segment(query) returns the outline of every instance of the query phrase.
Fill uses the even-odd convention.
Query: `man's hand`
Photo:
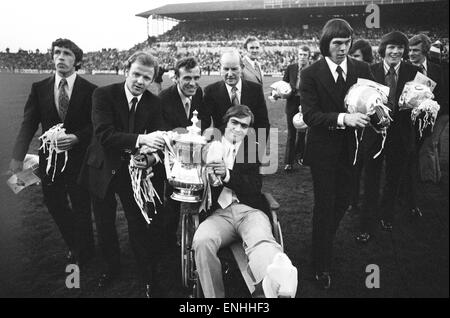
[[[351,114],[345,114],[344,118],[344,122],[345,126],[354,127],[361,127],[361,128],[365,127],[369,124],[370,120],[368,116],[364,114],[358,113],[355,113]]]
[[[19,161],[14,159],[11,159],[9,166],[9,169],[12,174],[14,174],[23,170],[23,161]]]
[[[161,132],[157,131],[144,135],[140,135],[139,138],[139,144],[141,145],[145,145],[151,148],[152,149],[158,150],[162,150],[165,144],[165,142],[161,134]]]
[[[57,140],[57,146],[59,150],[66,151],[71,149],[75,145],[79,142],[79,140],[77,136],[73,134],[62,134]]]
[[[212,167],[215,175],[224,178],[226,177],[226,173],[227,169],[225,163],[222,161],[218,162],[214,162],[207,164],[207,167]]]

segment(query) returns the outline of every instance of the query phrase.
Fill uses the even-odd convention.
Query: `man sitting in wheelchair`
[[[242,104],[229,108],[225,115],[223,122],[227,124],[222,130],[223,135],[221,139],[224,150],[223,160],[207,164],[212,167],[215,175],[221,178],[221,185],[212,188],[212,207],[208,212],[208,216],[199,226],[194,235],[193,244],[197,269],[204,296],[208,298],[221,298],[225,296],[221,264],[217,254],[220,249],[229,245],[236,240],[242,239],[244,249],[248,259],[248,265],[254,279],[255,291],[264,291],[265,297],[295,297],[297,286],[297,270],[293,265],[273,236],[271,223],[266,213],[269,208],[261,192],[262,178],[259,172],[260,163],[257,154],[258,145],[255,140],[251,141],[248,135],[249,127],[253,124],[254,116],[250,109]]]

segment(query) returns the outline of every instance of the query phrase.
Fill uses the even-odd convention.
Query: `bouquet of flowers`
[[[52,162],[54,165],[52,176],[52,182],[54,181],[55,173],[56,175],[58,154],[64,152],[64,164],[60,172],[64,172],[67,162],[68,158],[68,154],[67,150],[65,151],[59,149],[57,141],[61,136],[65,134],[65,128],[63,128],[63,123],[59,123],[48,130],[39,138],[42,143],[39,149],[43,149],[43,153],[48,153],[47,157],[47,161],[46,172],[48,174],[52,166]]]
[[[348,113],[359,113],[366,114],[370,119],[370,123],[373,129],[378,133],[382,134],[383,138],[381,149],[374,157],[375,158],[379,156],[383,149],[387,134],[387,129],[393,120],[389,115],[390,109],[386,106],[388,99],[388,88],[375,82],[364,79],[357,79],[359,81],[350,88],[344,100]],[[355,132],[355,136],[357,145],[354,163],[356,162],[358,148],[360,140],[358,139],[356,129]],[[362,134],[360,138],[362,140]]]
[[[399,100],[399,110],[403,110],[412,109],[411,114],[411,119],[415,124],[417,120],[420,126],[418,127],[420,136],[422,137],[423,131],[429,126],[433,128],[440,106],[437,102],[433,100],[434,96],[429,86],[424,84],[413,81],[406,83]]]
[[[306,124],[303,119],[303,117],[301,105],[299,105],[299,112],[293,116],[293,124],[296,129],[302,131],[306,130],[308,126]]]
[[[270,94],[269,99],[273,101],[278,99],[281,98],[286,98],[291,94],[292,90],[290,84],[284,81],[281,80],[274,83],[270,86],[272,89],[271,96]]]
[[[128,167],[135,201],[140,209],[143,216],[148,224],[150,224],[153,218],[149,217],[148,211],[147,204],[152,203],[155,208],[155,214],[157,214],[156,207],[155,196],[160,203],[162,203],[160,198],[151,181],[152,173],[152,167],[150,164],[145,170],[137,166],[137,162],[147,161],[148,159],[147,154],[153,153],[153,150],[146,146],[142,146],[137,153],[131,156],[130,162]]]

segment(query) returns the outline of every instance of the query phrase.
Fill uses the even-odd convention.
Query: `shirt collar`
[[[249,59],[251,58],[247,55],[246,54],[244,58],[254,67],[255,67],[255,65],[257,62],[257,60],[255,60]]]
[[[125,82],[124,87],[126,96],[128,104],[130,104],[133,98],[136,97],[138,101],[137,102],[136,104],[139,103],[140,99],[141,99],[143,94],[139,95],[140,96],[135,96],[131,93],[126,84]]]
[[[72,90],[76,77],[76,72],[73,73],[73,74],[66,78],[65,78],[67,82],[68,88],[70,90]],[[60,82],[62,78],[57,72],[55,75],[55,85],[58,89],[59,88]]]
[[[336,69],[339,65],[341,67],[343,71],[343,75],[346,76],[347,72],[347,57],[339,64],[334,63],[327,55],[325,58],[325,59],[332,74],[335,74],[336,70]]]
[[[222,144],[225,146],[226,150],[235,148],[234,149],[236,150],[236,154],[240,146],[242,142],[243,141],[241,141],[237,143],[231,143],[224,135],[222,138]]]
[[[385,75],[387,74],[390,68],[390,65],[387,64],[385,60],[383,60],[384,69],[385,73]],[[395,67],[394,65],[394,68],[397,76],[399,74],[399,70],[401,63],[402,62],[398,63]]]
[[[240,78],[235,86],[236,86],[238,94],[240,94],[242,90],[242,82],[241,78]],[[229,95],[231,95],[231,92],[232,86],[231,86],[226,83],[225,82],[227,90]]]
[[[188,102],[190,106],[191,105],[192,99],[191,95],[190,97],[185,96],[178,85],[177,86],[178,93],[181,99],[183,106],[187,104],[185,103]]]

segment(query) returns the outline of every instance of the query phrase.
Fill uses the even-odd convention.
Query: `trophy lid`
[[[201,144],[201,145],[206,144],[206,139],[202,136],[201,135],[201,129],[195,125],[199,121],[197,117],[198,113],[195,109],[195,111],[193,111],[193,116],[191,120],[192,124],[192,125],[187,127],[188,133],[182,134],[177,135],[174,139],[176,142],[186,143]]]

